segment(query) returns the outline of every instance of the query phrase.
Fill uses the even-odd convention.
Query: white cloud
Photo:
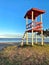
[[[0,38],[17,38],[22,37],[22,34],[11,33],[9,34],[0,34]]]

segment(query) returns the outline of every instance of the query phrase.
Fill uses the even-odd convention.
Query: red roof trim
[[[25,16],[24,17],[25,19],[27,15],[28,19],[31,19],[32,17],[32,10],[34,14],[34,19],[41,14],[46,13],[44,12],[46,11],[35,8],[33,8],[28,11],[27,12]]]

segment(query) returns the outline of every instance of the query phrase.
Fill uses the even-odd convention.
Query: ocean
[[[22,40],[22,38],[0,38],[0,43],[3,42],[21,42]],[[44,42],[49,42],[49,37],[45,37],[44,40]],[[41,38],[36,39],[39,40],[37,41],[40,42],[41,42]],[[31,38],[27,39],[30,41],[28,42],[31,42]],[[34,42],[35,42],[36,38],[34,38]],[[26,41],[25,39],[24,42]]]
[[[4,48],[5,47],[12,45],[16,45],[22,41],[22,38],[0,38],[0,50]],[[45,37],[44,40],[44,42],[48,42],[49,44],[49,37]],[[36,39],[39,41],[37,42],[41,42],[41,38]],[[31,38],[27,39],[30,41],[28,42],[31,42]],[[34,41],[35,43],[35,39],[34,37]],[[24,42],[26,41],[25,39]]]
[[[21,42],[22,38],[0,38],[0,42]]]

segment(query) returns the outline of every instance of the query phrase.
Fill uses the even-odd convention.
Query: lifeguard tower
[[[41,44],[42,46],[44,41],[43,40],[43,29],[42,18],[42,14],[46,12],[44,10],[40,10],[36,8],[33,8],[28,11],[27,12],[24,17],[26,20],[26,30],[23,36],[21,46],[23,46],[23,41],[25,37],[26,39],[26,43],[28,46],[28,33],[32,33],[32,47],[34,44],[34,31],[35,33],[40,32],[41,32]],[[37,21],[37,17],[39,16],[40,17],[40,21]],[[29,24],[28,21],[30,18],[31,22]],[[36,35],[36,45],[37,43],[37,34]]]

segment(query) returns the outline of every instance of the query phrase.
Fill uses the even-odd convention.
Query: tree
[[[43,30],[43,35],[47,37],[48,35],[49,37],[49,29],[45,29],[47,30]],[[42,32],[38,32],[37,35],[40,35],[41,33]]]

